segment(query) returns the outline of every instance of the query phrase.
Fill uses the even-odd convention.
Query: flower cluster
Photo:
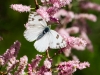
[[[20,4],[13,4],[10,6],[11,8],[12,9],[19,12],[29,12],[31,8],[29,7],[31,6],[28,6]]]
[[[26,33],[30,34],[29,33],[31,30],[33,33],[32,27],[37,27],[33,25],[36,24],[39,26],[38,23],[39,21],[44,20],[48,24],[50,25],[51,23],[51,26],[56,24],[55,29],[58,35],[59,36],[56,36],[57,39],[60,35],[63,39],[62,38],[62,42],[65,41],[66,47],[60,49],[52,56],[49,55],[50,48],[49,47],[47,51],[46,49],[46,54],[41,55],[37,54],[35,59],[32,59],[31,63],[28,62],[28,58],[26,55],[20,58],[20,60],[17,60],[16,58],[20,48],[20,42],[16,41],[4,54],[0,56],[0,64],[1,66],[5,66],[7,64],[6,70],[6,74],[11,75],[13,75],[13,69],[17,71],[14,72],[14,75],[22,75],[26,74],[31,75],[53,75],[56,71],[58,75],[72,75],[77,69],[81,70],[86,68],[90,66],[91,65],[87,62],[80,62],[77,56],[70,51],[73,50],[73,49],[82,51],[85,50],[85,46],[88,50],[93,51],[93,47],[92,43],[88,37],[87,35],[89,28],[87,23],[86,20],[90,20],[91,21],[96,22],[97,19],[95,15],[93,14],[89,14],[86,12],[77,13],[72,10],[73,4],[74,1],[70,0],[41,0],[41,5],[38,5],[38,1],[36,0],[35,1],[37,4],[36,3],[36,7],[38,6],[38,9],[35,10],[36,13],[34,17],[37,15],[39,15],[37,18],[41,15],[42,19],[37,19],[32,18],[32,15],[28,15],[31,16],[28,20],[32,19],[31,24],[30,26],[30,21],[27,21],[29,22],[25,24],[25,26],[27,30],[30,29],[30,31]],[[80,3],[78,3],[80,7],[78,8],[86,10],[89,9],[93,9],[99,11],[100,11],[100,5],[94,3],[88,2],[84,0],[75,0]],[[20,12],[31,12],[33,8],[32,8],[29,6],[24,5],[20,4],[12,4],[10,7],[14,10]],[[54,57],[58,54],[62,54],[60,55],[68,57],[70,56],[73,58],[68,60],[69,61],[64,61],[60,60],[60,62],[55,62],[53,58]],[[39,38],[44,36],[45,35],[48,30],[48,27],[46,32],[45,31],[45,30],[42,32],[44,33],[37,37],[39,37]],[[73,34],[77,34],[77,36],[72,36]],[[42,61],[43,65],[39,66]],[[34,37],[30,37],[31,40]],[[39,35],[35,33],[34,31],[35,35]],[[46,57],[44,61],[44,59],[45,55]],[[35,19],[35,23],[33,22]],[[57,40],[53,40],[53,42],[55,41]],[[41,22],[40,22],[41,24],[43,23]],[[45,42],[45,40],[42,41]],[[1,41],[1,36],[0,39]],[[58,42],[57,44],[59,44]],[[69,25],[71,26],[68,26]]]
[[[80,69],[81,70],[85,68],[90,66],[91,65],[87,62],[81,63],[78,61],[69,61],[67,62],[61,62],[58,66],[58,71],[59,71],[58,75],[71,75],[77,70],[75,69]]]
[[[49,59],[48,57],[44,60],[44,64],[41,66],[39,66],[39,65],[41,61],[42,59],[43,61],[43,56],[38,54],[37,54],[35,59],[34,60],[33,58],[31,63],[28,63],[28,58],[25,54],[24,56],[19,59],[21,60],[16,59],[18,52],[20,47],[20,42],[16,41],[14,44],[14,45],[11,46],[11,48],[9,48],[3,55],[8,55],[12,53],[12,48],[15,49],[13,48],[17,49],[13,52],[14,54],[13,53],[12,57],[8,57],[7,60],[5,57],[6,57],[8,56],[3,56],[1,57],[5,58],[5,60],[1,59],[1,63],[0,65],[3,66],[1,67],[6,66],[6,70],[5,74],[9,75],[13,75],[13,70],[17,70],[14,72],[14,75],[26,75],[24,74],[33,75],[53,75],[54,70],[55,71],[58,72],[58,75],[70,75],[76,71],[76,69],[80,69],[81,70],[87,67],[89,67],[90,64],[87,62],[80,63],[80,61],[73,61],[75,60],[71,61],[67,61],[58,63],[58,65],[56,66],[53,65],[53,58],[50,57]],[[27,72],[24,70],[29,70]],[[6,59],[6,62],[5,61]],[[28,69],[27,68],[28,66]]]

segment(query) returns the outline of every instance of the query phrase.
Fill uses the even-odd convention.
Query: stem
[[[47,58],[50,59],[50,57],[48,49],[46,51]]]
[[[2,66],[0,66],[0,71],[2,68]]]
[[[35,5],[37,10],[39,7],[39,5],[37,0],[35,0]]]

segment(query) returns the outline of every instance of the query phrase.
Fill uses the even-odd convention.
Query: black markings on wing
[[[36,13],[35,12],[34,17],[39,15]]]
[[[32,18],[32,21],[34,21],[34,18]]]
[[[65,42],[64,41],[64,40],[63,38],[61,43]]]
[[[39,19],[37,20],[39,21],[43,21],[43,19],[41,18]]]
[[[33,25],[29,25],[30,27],[34,27],[35,25],[34,23]]]
[[[58,33],[56,37],[58,40],[59,36]]]
[[[59,43],[56,44],[59,45]]]

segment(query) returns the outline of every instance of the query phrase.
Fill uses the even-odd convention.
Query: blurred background
[[[24,55],[27,55],[29,59],[29,63],[31,60],[31,59],[35,57],[35,56],[38,52],[34,49],[33,44],[33,42],[31,43],[26,40],[23,35],[23,33],[25,30],[24,24],[26,24],[28,18],[28,14],[30,13],[20,13],[15,11],[11,9],[10,10],[10,5],[12,4],[16,4],[31,5],[31,7],[34,7],[34,1],[32,0],[0,0],[0,36],[4,38],[2,39],[4,40],[0,41],[0,55],[1,55],[12,45],[14,41],[19,40],[21,43],[21,47],[18,55],[18,59]],[[95,22],[87,21],[88,25],[90,29],[90,34],[89,32],[88,36],[90,39],[92,43],[94,48],[92,52],[88,50],[87,49],[83,51],[79,51],[73,50],[72,52],[79,58],[81,62],[86,61],[88,61],[90,63],[90,67],[85,69],[84,70],[75,72],[74,75],[100,75],[100,12],[91,10],[88,10],[90,11],[86,11],[93,14],[97,16],[97,21]],[[90,1],[98,4],[100,4],[100,0],[92,0]],[[73,9],[75,12],[79,12],[78,7],[76,7]],[[56,51],[51,51],[51,55],[52,54]],[[41,54],[40,52],[39,54]]]

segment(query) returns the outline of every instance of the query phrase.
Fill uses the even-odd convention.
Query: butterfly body
[[[30,42],[34,42],[32,41],[36,40],[34,44],[34,46],[37,50],[37,51],[41,52],[45,52],[48,48],[57,49],[66,47],[66,43],[62,37],[55,31],[49,28],[49,26],[47,26],[47,24],[45,20],[39,15],[35,12],[31,12],[33,13],[30,13],[28,21],[28,29],[27,27],[24,33],[24,36],[26,39],[27,40]]]
[[[42,38],[46,33],[50,31],[49,27],[47,27],[49,26],[45,27],[42,33],[40,33],[37,39],[38,40]]]

